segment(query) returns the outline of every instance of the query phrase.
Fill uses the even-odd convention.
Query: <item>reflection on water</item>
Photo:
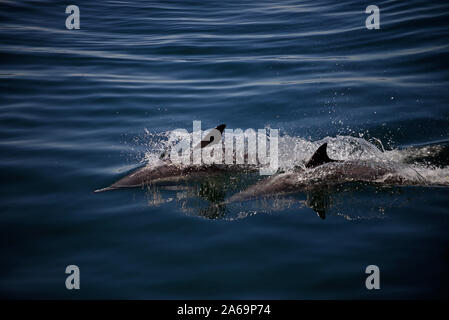
[[[210,177],[203,180],[185,181],[180,184],[150,184],[145,190],[146,197],[148,206],[156,207],[166,203],[173,202],[180,211],[187,215],[200,217],[208,219],[216,219],[232,221],[245,218],[255,214],[262,213],[268,214],[289,209],[312,209],[321,220],[330,215],[343,217],[347,220],[376,219],[384,219],[389,208],[401,206],[408,203],[407,188],[413,187],[394,187],[381,185],[361,183],[348,183],[335,186],[322,186],[307,190],[298,190],[298,193],[266,196],[250,201],[231,203],[226,203],[226,199],[233,194],[240,192],[258,179],[257,175],[246,174],[234,175],[226,174]]]

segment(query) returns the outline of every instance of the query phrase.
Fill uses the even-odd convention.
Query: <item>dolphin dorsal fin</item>
[[[306,168],[313,168],[329,162],[335,162],[339,160],[336,160],[330,159],[327,154],[327,143],[325,143],[319,147],[315,152],[310,159],[306,164]]]
[[[201,143],[196,146],[197,147],[205,148],[206,147],[212,143],[214,142],[214,137],[212,134],[208,134],[201,142]],[[166,150],[163,152],[162,152],[159,158],[162,160],[168,160],[168,151]],[[220,134],[222,135],[226,126],[226,124],[222,124],[213,129],[219,130]]]
[[[214,137],[211,133],[205,136],[201,142],[201,148],[204,148],[210,145],[210,144],[214,142]],[[224,130],[226,126],[226,124],[222,124],[213,129],[220,131],[221,136],[222,135]]]

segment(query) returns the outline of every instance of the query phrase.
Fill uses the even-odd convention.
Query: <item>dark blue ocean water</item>
[[[399,160],[410,156],[399,151],[411,146],[436,146],[438,152],[423,148],[414,159],[420,163],[420,175],[430,184],[448,180],[449,72],[447,66],[449,47],[449,4],[444,1],[192,1],[10,1],[0,1],[0,198],[0,297],[5,298],[320,298],[447,298],[449,286],[449,188],[439,186],[345,186],[325,194],[326,219],[320,219],[311,205],[300,205],[314,195],[299,193],[288,197],[287,205],[262,206],[243,204],[237,208],[208,209],[203,198],[199,203],[186,189],[162,189],[152,193],[138,188],[94,195],[93,190],[107,186],[147,160],[166,132],[178,128],[192,129],[192,120],[201,120],[205,129],[225,122],[229,128],[277,128],[290,139],[290,149],[300,153],[304,144],[328,137],[341,141],[351,137],[375,141]],[[378,265],[381,273],[381,290],[365,289],[365,266]],[[81,290],[65,289],[66,265],[78,265],[81,272]],[[80,30],[65,29],[66,5],[77,4],[81,12]],[[380,7],[380,30],[365,29],[365,8],[372,3]]]

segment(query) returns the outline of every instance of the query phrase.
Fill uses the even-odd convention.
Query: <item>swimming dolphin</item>
[[[153,166],[146,166],[137,170],[114,183],[108,187],[96,190],[93,192],[101,192],[124,188],[141,187],[152,183],[167,182],[172,182],[208,176],[212,174],[219,174],[237,169],[233,166],[216,164],[208,165],[188,165],[180,166],[172,163],[168,157],[168,151],[164,151],[160,156],[159,163]],[[218,137],[221,137],[226,126],[225,124],[221,124],[208,133],[195,148],[205,148],[217,143]]]
[[[385,182],[393,184],[401,182],[400,177],[388,174],[394,173],[394,168],[383,162],[361,161],[349,160],[345,161],[330,159],[327,153],[327,143],[323,143],[317,150],[305,165],[305,168],[298,168],[292,172],[283,173],[261,180],[247,189],[235,194],[228,199],[225,203],[239,202],[261,197],[266,196],[285,194],[316,189],[318,187],[340,184],[347,182],[375,182],[382,177],[386,177]]]

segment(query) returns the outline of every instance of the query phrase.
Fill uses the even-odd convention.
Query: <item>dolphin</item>
[[[342,161],[329,158],[327,151],[327,143],[323,143],[305,164],[305,168],[297,168],[292,172],[281,173],[259,181],[255,184],[244,190],[231,196],[225,203],[240,202],[262,197],[314,190],[318,187],[341,184],[347,182],[375,182],[383,177],[387,177],[383,182],[394,184],[401,184],[401,178],[394,175],[395,168],[383,162],[376,163],[371,161],[353,160]]]
[[[164,151],[160,156],[159,161],[156,165],[148,166],[138,169],[109,186],[108,187],[96,190],[93,192],[102,192],[124,188],[143,187],[152,183],[167,182],[173,182],[209,176],[213,174],[218,174],[236,170],[236,166],[231,166],[222,164],[200,165],[184,165],[182,166],[174,164],[168,158],[168,151]],[[208,133],[195,148],[205,148],[217,143],[219,138],[223,134],[226,124],[221,124]]]

